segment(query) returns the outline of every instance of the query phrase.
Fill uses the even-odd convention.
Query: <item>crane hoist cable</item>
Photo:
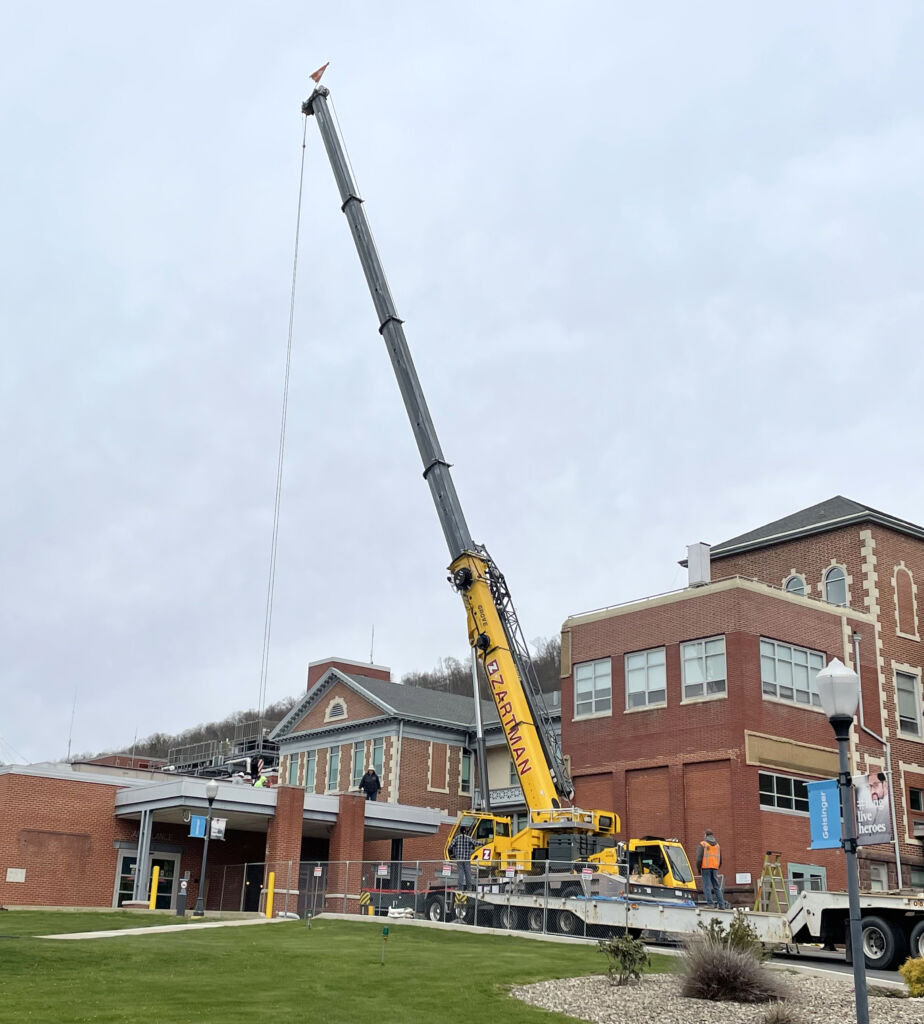
[[[294,245],[287,342],[275,486],[272,534],[267,589],[258,704],[259,716],[259,733],[258,740],[262,740],[262,722],[265,709],[277,555],[287,416],[295,308],[300,228],[304,180],[305,156],[308,118],[303,115],[303,126]]]

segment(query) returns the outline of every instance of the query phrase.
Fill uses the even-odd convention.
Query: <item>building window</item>
[[[916,812],[924,812],[924,790],[917,788],[909,788],[909,806],[911,811]]]
[[[353,743],[352,764],[352,788],[358,788],[365,771],[364,756],[365,758],[365,744],[361,741]]]
[[[870,879],[870,891],[877,892],[883,892],[888,890],[888,869],[886,864],[880,863],[869,863]]]
[[[328,757],[328,763],[326,788],[327,792],[333,792],[337,790],[339,783],[340,755],[340,747],[329,748]]]
[[[305,776],[305,788],[310,792],[314,792],[315,788],[315,781],[317,753],[314,749],[306,753]]]
[[[762,638],[760,644],[762,689],[763,695],[799,704],[821,707],[817,688],[817,674],[824,667],[825,659],[823,653]]]
[[[666,683],[665,650],[663,647],[625,655],[626,683],[626,709],[655,706],[666,703]]]
[[[287,780],[289,785],[297,785],[298,781],[298,755],[290,755],[288,762],[288,776]]]
[[[576,717],[607,712],[611,712],[612,702],[611,660],[608,658],[579,664],[574,666],[575,712]]]
[[[725,637],[721,636],[682,644],[681,649],[684,695],[684,699],[719,696],[725,696],[727,691],[726,679]]]
[[[917,737],[921,736],[922,726],[919,691],[920,685],[918,676],[896,670],[895,677],[897,695],[899,726],[900,734]]]
[[[460,792],[463,794],[471,794],[472,788],[472,755],[470,751],[462,750],[461,755],[460,778]]]
[[[372,747],[372,766],[381,779],[384,777],[384,738],[378,738],[373,740]]]
[[[787,592],[801,596],[805,596],[805,579],[801,575],[795,574],[789,577],[785,582],[784,587]]]
[[[835,566],[827,570],[824,576],[824,586],[825,600],[835,605],[846,606],[847,601],[846,577],[843,568]]]
[[[336,698],[331,701],[326,710],[325,717],[325,721],[335,720],[345,718],[347,714],[346,704],[342,698]]]
[[[508,782],[509,786],[520,786],[518,771],[516,763],[511,760],[509,764]]]
[[[924,888],[924,869],[921,868],[911,867],[911,877],[910,881],[913,888]]]
[[[807,814],[809,810],[808,797],[805,780],[783,775],[759,772],[759,798],[760,806],[774,809]]]

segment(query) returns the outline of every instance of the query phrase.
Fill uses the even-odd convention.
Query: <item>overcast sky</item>
[[[721,541],[838,493],[924,524],[921,415],[924,174],[924,13],[920,5],[839,3],[407,3],[89,3],[14,4],[0,34],[2,458],[0,642],[0,760],[37,761],[66,755],[74,697],[73,752],[117,748],[156,731],[174,732],[258,703],[303,122],[310,72],[329,59],[328,86],[430,408],[471,529],[506,573],[527,639],[555,636],[567,615],[683,586],[686,544]],[[307,663],[333,655],[390,666],[396,676],[468,654],[463,607],[444,579],[449,558],[315,122],[309,120],[286,446],[267,700],[303,692]]]

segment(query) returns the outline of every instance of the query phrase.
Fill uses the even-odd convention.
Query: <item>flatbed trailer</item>
[[[698,933],[700,925],[716,919],[728,926],[737,909],[717,909],[690,900],[646,898],[637,894],[611,896],[592,895],[561,897],[505,892],[481,892],[451,895],[455,915],[468,923],[498,926],[509,930],[552,931],[567,935],[587,935],[597,937],[626,932],[637,937],[646,932],[682,937]],[[863,953],[868,969],[895,970],[907,956],[924,957],[924,893],[863,893],[860,900]],[[842,892],[802,892],[785,913],[743,910],[762,943],[769,946],[809,944],[845,945],[847,960],[851,960],[848,895]],[[434,892],[426,902],[426,916],[440,920],[450,906],[448,895],[437,896]],[[435,902],[444,901],[441,910],[435,909]]]

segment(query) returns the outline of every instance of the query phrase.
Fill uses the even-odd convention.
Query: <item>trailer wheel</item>
[[[576,935],[582,933],[582,921],[571,911],[566,909],[562,909],[557,912],[556,922],[559,933],[566,935]]]
[[[564,883],[560,888],[559,893],[560,897],[565,898],[579,897],[584,895],[582,885],[578,882]]]
[[[507,930],[515,930],[519,928],[519,924],[520,916],[518,907],[510,905],[503,905],[495,911],[497,921],[499,927]]]
[[[893,968],[904,958],[906,950],[906,937],[900,926],[880,917],[873,916],[863,918],[861,922],[863,954],[868,968],[873,969],[888,970]]]
[[[921,920],[915,925],[910,934],[909,945],[909,955],[913,958],[924,958],[924,920]]]
[[[527,912],[527,924],[528,930],[535,932],[543,932],[545,921],[543,907],[532,907]]]
[[[426,916],[430,921],[437,922],[443,922],[446,917],[446,912],[444,902],[442,896],[430,897],[425,909]]]

